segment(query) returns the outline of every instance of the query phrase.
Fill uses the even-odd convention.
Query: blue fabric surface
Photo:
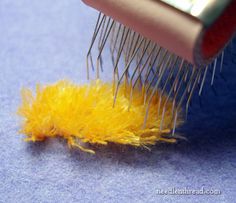
[[[65,141],[59,139],[49,140],[43,143],[30,144],[23,141],[23,135],[18,135],[19,125],[19,119],[15,114],[17,107],[20,103],[20,91],[23,86],[35,88],[36,83],[50,83],[65,78],[69,78],[78,83],[86,83],[85,56],[91,37],[96,18],[97,12],[83,5],[82,1],[75,0],[0,0],[0,7],[0,163],[0,202],[122,202],[235,202],[236,194],[236,84],[236,49],[231,49],[232,53],[226,56],[223,73],[223,77],[216,76],[214,91],[210,88],[208,83],[201,100],[201,109],[197,97],[194,101],[186,124],[179,130],[188,138],[188,142],[182,141],[175,145],[158,144],[149,151],[111,145],[106,148],[98,148],[95,156],[76,150],[68,149]],[[180,189],[187,187],[191,189],[212,188],[221,190],[223,194],[216,196],[196,196],[158,195],[158,189],[175,188]],[[103,76],[108,80],[112,77],[108,67]]]

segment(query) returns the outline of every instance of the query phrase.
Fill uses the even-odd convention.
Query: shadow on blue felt
[[[232,108],[227,107],[227,102],[221,112],[219,110],[212,118],[212,114],[208,114],[198,113],[201,115],[196,114],[189,116],[189,120],[181,130],[189,141],[182,140],[175,144],[160,143],[152,147],[150,151],[146,149],[137,148],[112,144],[105,146],[98,146],[92,147],[97,153],[94,155],[89,154],[78,149],[71,149],[65,150],[70,154],[68,158],[72,159],[76,162],[86,161],[86,165],[89,166],[89,162],[96,160],[98,162],[103,162],[108,159],[109,160],[119,164],[126,164],[135,167],[145,167],[147,166],[155,168],[168,160],[171,164],[171,157],[177,154],[184,157],[206,160],[210,163],[211,159],[214,161],[217,154],[222,158],[229,155],[231,156],[235,155],[236,149],[236,131],[235,120],[227,116],[233,112],[236,112],[236,105]],[[43,142],[31,143],[27,143],[27,149],[33,157],[39,155],[42,153],[47,153],[48,148],[52,146],[54,142],[59,142],[63,147],[67,148],[67,143],[62,139],[49,139]],[[173,161],[173,166],[179,167],[182,165]],[[232,95],[233,99],[235,95]]]

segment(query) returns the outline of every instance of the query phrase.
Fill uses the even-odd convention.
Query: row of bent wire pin
[[[143,98],[143,103],[146,107],[146,115],[144,121],[144,126],[148,116],[149,106],[155,94],[158,94],[158,115],[161,119],[160,129],[162,128],[166,110],[166,104],[172,100],[172,112],[173,128],[172,135],[175,134],[176,121],[181,109],[185,108],[186,118],[188,112],[191,100],[194,94],[201,96],[205,84],[208,78],[211,86],[213,86],[217,68],[222,73],[224,58],[224,50],[210,65],[203,67],[197,67],[167,50],[136,32],[105,15],[99,13],[86,60],[87,64],[87,77],[90,78],[90,68],[96,71],[96,78],[100,78],[100,75],[103,70],[104,66],[103,52],[107,52],[109,46],[111,57],[111,62],[113,74],[113,88],[114,100],[113,105],[115,109],[116,100],[119,90],[120,85],[124,83],[126,88],[127,96],[130,102],[129,109],[132,105],[133,89],[138,87]],[[95,60],[92,55],[97,55]]]

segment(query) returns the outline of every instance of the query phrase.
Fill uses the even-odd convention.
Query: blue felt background
[[[14,114],[20,102],[20,89],[24,86],[34,88],[36,83],[49,83],[65,78],[69,78],[79,83],[86,82],[85,67],[85,57],[97,13],[83,5],[82,1],[78,0],[0,0],[0,202],[118,202],[122,201],[127,202],[184,202],[196,202],[200,200],[206,202],[235,202],[236,194],[236,104],[236,49],[231,49],[232,53],[226,56],[223,75],[226,81],[222,77],[216,76],[215,89],[216,93],[207,87],[202,98],[202,108],[197,101],[192,106],[187,124],[180,130],[190,140],[186,142],[180,142],[176,145],[157,145],[150,151],[120,147],[111,145],[107,148],[98,148],[96,156],[75,150],[69,150],[64,140],[49,140],[44,143],[32,144],[23,142],[23,135],[18,135],[19,125],[19,118]],[[162,196],[157,194],[157,189],[180,188],[188,187],[192,189],[198,189],[202,187],[222,190],[221,196]],[[108,80],[111,75],[108,67],[105,76]]]

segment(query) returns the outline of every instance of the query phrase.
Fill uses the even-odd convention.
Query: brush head
[[[134,30],[172,52],[197,66],[202,66],[211,62],[215,59],[235,33],[236,29],[236,19],[234,13],[236,9],[236,1],[232,0],[220,1],[212,0],[204,1],[200,0],[194,1],[188,0],[175,2],[168,0],[114,0],[82,0],[87,4],[93,7]]]

